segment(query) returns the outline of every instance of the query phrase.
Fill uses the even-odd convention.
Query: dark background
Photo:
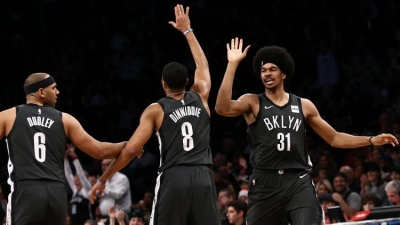
[[[263,93],[263,85],[253,73],[252,58],[260,47],[268,45],[279,45],[285,47],[292,55],[296,64],[295,74],[286,84],[286,90],[302,97],[312,100],[324,118],[338,131],[364,135],[373,135],[382,132],[395,132],[391,126],[397,123],[400,111],[399,84],[400,61],[398,56],[400,44],[399,14],[400,2],[395,0],[302,0],[248,1],[204,0],[194,1],[148,0],[79,1],[75,0],[10,0],[0,2],[0,109],[3,110],[25,102],[25,97],[22,89],[24,80],[29,74],[36,72],[47,72],[55,78],[61,93],[56,108],[75,116],[92,136],[102,141],[116,142],[129,139],[138,124],[140,115],[144,108],[164,95],[160,82],[162,69],[167,62],[176,61],[187,66],[192,76],[195,67],[188,45],[183,35],[167,23],[175,18],[173,8],[177,3],[191,6],[190,15],[192,27],[208,59],[213,83],[209,102],[212,110],[211,146],[214,154],[222,153],[234,164],[238,154],[248,154],[246,138],[246,125],[243,117],[225,118],[217,115],[214,110],[216,95],[226,67],[226,43],[235,37],[243,38],[245,45],[252,45],[247,58],[241,63],[234,82],[234,99],[245,93]],[[146,189],[153,190],[158,162],[158,144],[154,137],[145,147],[146,153],[150,155],[147,166],[138,163],[123,170],[131,179],[132,196],[136,202]],[[338,150],[330,147],[309,129],[309,154],[318,166],[318,157],[325,152],[332,152],[336,166],[342,165],[351,150]],[[7,150],[3,140],[0,145],[1,182],[7,193],[7,172],[5,166],[8,159]],[[101,173],[99,162],[78,151],[82,164],[92,175]],[[318,82],[318,77],[330,77],[331,69],[319,71],[317,66],[332,65],[338,76],[337,82],[330,83]]]

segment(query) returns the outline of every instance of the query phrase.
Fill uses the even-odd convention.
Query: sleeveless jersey
[[[160,158],[160,172],[170,167],[177,165],[212,165],[212,154],[209,146],[210,136],[210,118],[198,94],[191,91],[185,93],[183,100],[177,100],[170,97],[164,97],[158,101],[164,112],[164,116],[161,127],[156,134],[159,140]]]
[[[250,162],[254,169],[310,169],[312,165],[307,153],[306,138],[305,120],[302,109],[301,103],[301,99],[293,94],[289,94],[289,100],[287,104],[283,106],[277,106],[264,94],[259,94],[259,111],[256,120],[248,126],[247,133],[247,138],[251,147]]]
[[[10,175],[9,182],[16,182],[26,180],[51,181],[57,181],[65,183],[64,164],[64,159],[66,148],[66,136],[62,119],[62,113],[52,107],[46,106],[40,106],[32,104],[21,105],[16,107],[16,116],[14,124],[9,134],[6,138],[6,142],[9,154],[8,170]]]

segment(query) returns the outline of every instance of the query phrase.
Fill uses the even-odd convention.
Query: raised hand
[[[250,47],[250,45],[248,45],[242,52],[243,44],[243,40],[241,39],[236,38],[231,40],[231,44],[230,46],[228,42],[227,45],[227,57],[229,62],[234,63],[238,63],[242,61],[245,58]]]
[[[69,143],[69,145],[67,142],[67,150],[66,152],[68,156],[72,157],[76,157],[75,149],[75,145],[73,143]]]
[[[167,22],[170,24],[176,29],[182,32],[184,32],[190,29],[189,9],[189,7],[186,7],[186,13],[182,5],[178,4],[175,8],[174,6],[176,22],[171,21]]]
[[[399,145],[397,138],[390,134],[387,134],[383,133],[370,139],[370,142],[374,145],[380,145],[391,144],[393,146]]]

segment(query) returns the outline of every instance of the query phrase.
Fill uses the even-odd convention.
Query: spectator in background
[[[246,225],[246,218],[245,220],[247,213],[247,203],[239,200],[234,200],[227,204],[227,216],[226,214],[227,219],[231,225]]]
[[[108,211],[113,205],[117,209],[129,213],[131,209],[131,201],[130,184],[128,178],[123,174],[117,171],[107,182],[103,194],[99,199],[99,208],[102,216],[108,215]],[[104,173],[107,169],[113,160],[111,159],[104,159],[101,164],[103,172]]]
[[[348,218],[351,218],[361,207],[361,197],[358,193],[353,191],[349,189],[347,182],[347,178],[345,174],[340,172],[339,172],[334,176],[333,180],[334,192],[331,197],[337,202],[338,202],[341,208]]]
[[[87,172],[84,171],[81,165],[77,155],[75,152],[75,145],[71,143],[67,144],[66,156],[68,156],[72,159],[76,173],[74,177],[67,157],[65,157],[64,162],[64,166],[66,179],[69,185],[73,192],[72,198],[70,202],[70,207],[71,225],[79,225],[84,223],[87,219],[92,219],[91,206],[89,200],[89,192],[92,186],[88,179]]]
[[[226,214],[228,209],[228,204],[234,200],[234,197],[232,191],[229,189],[224,189],[218,192],[218,204],[220,208],[220,213],[221,217],[222,225],[227,224],[228,220],[227,222]]]
[[[366,211],[376,207],[380,207],[381,206],[381,202],[377,195],[372,193],[366,193],[366,194],[362,196],[361,200],[362,204],[362,208],[359,210],[363,210]]]
[[[318,199],[321,205],[325,215],[325,224],[331,224],[332,222],[330,218],[329,217],[328,212],[328,208],[333,206],[337,205],[337,202],[332,198],[331,194],[327,193],[319,195],[318,194]],[[344,213],[344,219],[345,217],[346,221],[348,220],[346,215]]]
[[[129,224],[127,225],[145,225],[145,221],[144,214],[141,210],[137,209],[128,214],[129,218]]]
[[[396,206],[400,206],[400,181],[390,181],[385,187],[386,194],[391,205]]]
[[[327,194],[331,194],[333,191],[332,185],[329,180],[325,179],[321,179],[316,185],[315,188],[317,195]]]
[[[359,179],[355,179],[355,176],[353,168],[349,167],[351,166],[343,165],[339,170],[339,172],[346,174],[347,180],[348,180],[349,188],[354,191],[358,193],[360,193],[361,190],[360,181]]]

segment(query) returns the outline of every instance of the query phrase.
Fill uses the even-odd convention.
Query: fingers
[[[235,39],[231,39],[231,49],[235,49],[235,46],[234,48],[235,44]]]
[[[186,7],[186,16],[189,16],[189,7]]]
[[[235,49],[238,49],[239,45],[239,41],[237,37],[235,39]]]
[[[174,6],[175,17],[177,18],[179,14],[177,5],[175,8]]]
[[[172,21],[169,21],[168,24],[173,25],[171,26],[176,27],[176,23]]]
[[[240,39],[239,44],[239,50],[242,51],[243,45],[243,39]]]
[[[230,50],[230,46],[228,42],[226,45],[227,49],[228,52]]]

